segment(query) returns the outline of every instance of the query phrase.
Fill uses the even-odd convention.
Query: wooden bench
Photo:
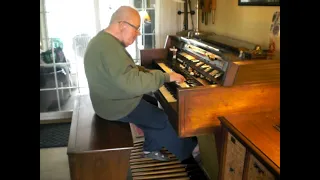
[[[129,168],[129,162],[131,149],[133,148],[133,141],[129,123],[120,122],[104,120],[96,115],[93,109],[89,95],[82,95],[76,100],[71,125],[67,151],[71,180],[123,180],[127,179],[127,175]]]

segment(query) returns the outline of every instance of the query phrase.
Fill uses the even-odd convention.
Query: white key
[[[168,67],[163,63],[158,63],[159,66],[167,73],[169,73],[173,71],[173,70]]]
[[[163,63],[158,63],[159,66],[167,73],[169,73],[173,71]],[[180,83],[177,83],[179,86],[183,88],[190,87],[189,85],[184,82]]]
[[[176,81],[176,84],[182,88],[184,88],[191,87],[185,82],[177,83]]]
[[[161,93],[165,98],[167,101],[167,102],[171,103],[172,102],[176,102],[177,101],[173,96],[167,89],[165,86],[161,86],[159,89]]]

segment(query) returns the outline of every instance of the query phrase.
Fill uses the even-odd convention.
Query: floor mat
[[[55,123],[53,124],[40,124],[40,148],[62,147],[66,147],[68,144],[68,143],[70,128],[71,123]]]

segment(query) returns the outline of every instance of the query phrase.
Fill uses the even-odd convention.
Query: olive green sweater
[[[97,35],[90,40],[84,58],[84,66],[89,88],[91,101],[96,114],[103,118],[110,120],[117,120],[127,115],[134,110],[141,100],[143,94],[154,91],[160,88],[165,82],[169,82],[169,75],[159,70],[152,70],[150,71],[140,66],[135,65],[134,61],[120,41],[110,34],[101,30]]]

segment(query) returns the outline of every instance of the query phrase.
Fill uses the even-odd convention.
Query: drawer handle
[[[231,143],[232,141],[235,145],[236,141],[234,137],[233,137],[231,137]]]
[[[259,167],[257,163],[254,163],[254,167],[258,170],[258,173],[264,174],[265,172]]]
[[[234,169],[230,167],[229,170],[230,172],[234,172]]]

